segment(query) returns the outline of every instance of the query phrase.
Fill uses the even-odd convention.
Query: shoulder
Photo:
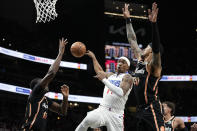
[[[133,77],[129,74],[125,74],[123,77],[123,81],[133,82]]]
[[[184,125],[184,121],[180,118],[175,117],[174,121],[177,125],[179,127],[183,127]]]
[[[123,78],[132,79],[134,78],[129,74],[125,74]]]
[[[154,76],[156,77],[160,77],[161,75],[162,67],[160,66],[156,66],[153,64],[151,63],[153,62],[151,62],[147,64],[146,68],[147,72],[148,72]]]
[[[178,122],[182,122],[184,121],[180,118],[176,117],[173,119]]]
[[[47,92],[47,90],[43,89],[40,84],[39,84],[35,85],[35,86],[32,91],[30,95],[30,99],[33,100],[39,101]]]

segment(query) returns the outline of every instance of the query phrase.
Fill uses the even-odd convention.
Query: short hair
[[[33,91],[33,87],[34,88],[37,83],[38,85],[38,82],[42,79],[40,78],[37,78],[33,79],[30,83],[30,87]]]
[[[175,104],[172,102],[166,101],[162,103],[166,104],[171,110],[171,115],[174,115],[175,111]]]

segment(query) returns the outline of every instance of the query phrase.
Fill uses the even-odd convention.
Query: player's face
[[[166,115],[170,113],[171,111],[171,109],[167,106],[168,105],[164,103],[162,104],[164,111],[164,115]]]
[[[143,51],[141,56],[144,61],[149,62],[151,61],[152,57],[152,48],[148,45]]]
[[[126,61],[122,59],[119,59],[117,62],[117,72],[122,73],[124,73],[128,71],[129,67]]]

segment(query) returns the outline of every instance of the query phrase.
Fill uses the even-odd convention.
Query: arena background
[[[84,42],[88,50],[92,50],[96,55],[103,68],[105,68],[105,45],[113,42],[128,43],[125,32],[125,21],[122,17],[106,15],[104,12],[110,12],[121,13],[121,9],[125,2],[132,3],[134,9],[133,14],[137,16],[146,15],[145,10],[151,7],[152,0],[93,0],[58,0],[56,7],[58,17],[53,21],[46,23],[35,23],[36,17],[36,10],[33,1],[22,0],[18,1],[8,0],[1,0],[0,5],[0,47],[6,48],[16,51],[53,59],[56,57],[58,49],[58,39],[64,37],[68,39],[69,43],[66,47],[65,54],[62,61],[82,63],[87,64],[87,70],[67,68],[61,67],[52,83],[50,85],[51,92],[60,92],[60,87],[63,83],[70,85],[70,94],[87,96],[102,97],[103,88],[103,84],[94,78],[95,73],[93,68],[91,59],[86,56],[79,59],[73,57],[70,53],[70,47],[73,42],[78,41]],[[162,57],[163,75],[197,75],[196,53],[197,51],[197,16],[195,4],[188,1],[157,1],[159,8],[158,24],[162,43],[164,47],[164,53]],[[4,83],[17,86],[29,88],[29,82],[36,77],[43,77],[48,69],[49,65],[37,63],[10,56],[0,53],[0,83]],[[197,116],[197,98],[196,96],[197,92],[196,81],[162,81],[159,85],[159,94],[162,102],[168,100],[176,103],[176,116]],[[10,130],[17,130],[23,120],[25,111],[25,107],[28,96],[0,90],[0,128],[6,128]],[[85,103],[79,102],[70,102],[70,106],[66,117],[58,116],[57,114],[50,112],[48,122],[48,130],[60,131],[64,130],[73,131],[85,116],[87,112],[97,107],[98,104]],[[134,29],[138,31],[137,35],[138,41],[144,48],[151,40],[151,36],[150,23],[145,19],[132,18]],[[131,91],[125,112],[125,131],[136,131],[135,105],[136,107],[135,97]],[[188,120],[185,124],[189,128],[192,123]]]

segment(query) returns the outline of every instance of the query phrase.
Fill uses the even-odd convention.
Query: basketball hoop
[[[48,22],[55,19],[57,16],[56,10],[55,7],[57,0],[34,0],[35,5],[37,12],[37,16],[36,23],[41,22]]]

